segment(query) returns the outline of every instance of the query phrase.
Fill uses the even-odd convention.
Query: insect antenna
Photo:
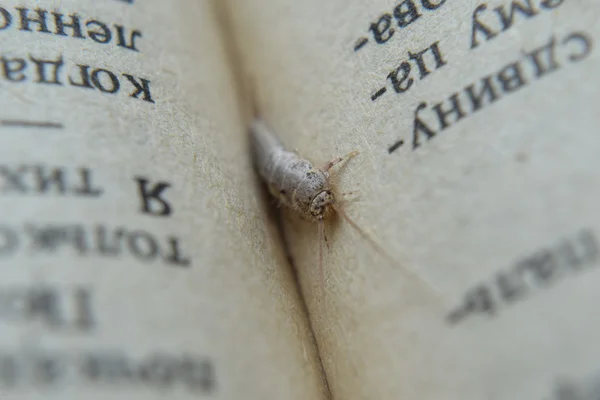
[[[324,221],[321,217],[318,221],[319,241],[318,245],[319,249],[318,254],[319,252],[319,257],[318,266],[320,277],[319,281],[321,297],[324,303],[325,301],[325,280],[323,262],[323,244],[326,240],[325,235],[325,230]]]
[[[388,252],[363,229],[353,220],[348,215],[339,205],[334,203],[330,206],[349,223],[352,227],[382,255],[393,265],[400,265]],[[407,272],[413,278],[426,287],[434,293],[438,293],[438,290],[429,283],[419,276],[416,272],[409,268],[405,266],[401,266],[403,270]]]

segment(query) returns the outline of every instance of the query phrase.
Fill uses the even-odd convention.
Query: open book
[[[38,0],[4,0],[0,4],[0,394],[2,399],[432,399],[592,399],[600,392],[599,238],[600,234],[599,39],[600,2],[593,0],[326,0]],[[286,146],[318,165],[358,149],[359,155],[333,169],[333,184],[343,209],[398,262],[391,262],[339,217],[327,221],[328,248],[324,247],[324,282],[317,271],[319,238],[316,224],[277,206],[267,195],[252,166],[248,131],[253,105]]]

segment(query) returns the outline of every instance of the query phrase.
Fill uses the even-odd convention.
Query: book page
[[[593,1],[531,0],[451,1],[438,0],[308,1],[277,0],[245,2],[230,0],[229,10],[247,71],[255,80],[258,106],[264,118],[288,147],[319,165],[357,149],[361,154],[333,169],[332,183],[343,208],[395,261],[391,262],[339,216],[326,224],[329,247],[324,250],[325,288],[322,296],[318,260],[319,237],[316,224],[287,214],[286,226],[332,394],[335,399],[579,399],[599,397],[600,351],[596,333],[600,327],[597,306],[599,300],[600,164],[598,69],[600,65],[598,50],[600,3]]]
[[[291,273],[263,209],[247,149],[248,145],[215,11],[209,1],[111,0],[5,1],[0,6],[0,266],[0,398],[5,399],[317,399],[326,397],[314,341]]]

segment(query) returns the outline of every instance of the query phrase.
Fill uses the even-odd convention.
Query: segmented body
[[[328,211],[328,206],[335,201],[328,181],[330,173],[314,167],[311,162],[286,149],[279,139],[261,119],[255,119],[251,126],[252,145],[258,171],[262,178],[267,184],[272,195],[278,199],[284,205],[308,218],[317,219],[322,219]]]
[[[364,230],[356,224],[336,202],[329,184],[329,170],[335,165],[346,159],[356,155],[359,151],[354,151],[343,157],[339,157],[327,163],[321,168],[315,168],[311,162],[286,149],[277,136],[259,117],[252,122],[250,129],[252,146],[257,170],[259,174],[268,186],[272,195],[284,205],[300,214],[318,222],[320,239],[318,264],[320,273],[321,288],[325,299],[322,243],[327,243],[324,224],[324,218],[329,211],[334,211],[342,217],[366,240],[393,265],[397,265],[396,261]],[[404,270],[435,293],[435,289],[407,267]]]

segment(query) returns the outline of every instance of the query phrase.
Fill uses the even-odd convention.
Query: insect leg
[[[355,156],[359,154],[360,153],[356,150],[355,150],[342,157],[339,157],[325,164],[324,166],[319,169],[324,172],[328,172],[332,167],[341,162]]]

